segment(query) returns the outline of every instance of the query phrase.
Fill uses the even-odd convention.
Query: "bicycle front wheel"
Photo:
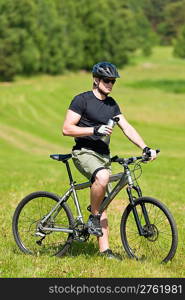
[[[73,239],[71,233],[51,231],[43,231],[39,229],[39,225],[41,221],[56,205],[59,200],[58,196],[52,193],[39,191],[28,195],[20,202],[15,211],[13,218],[12,226],[14,238],[20,250],[27,254],[41,255],[41,254],[58,255],[60,252],[60,256],[66,253]],[[49,218],[44,225],[48,228],[60,227],[64,228],[69,229],[73,227],[74,221],[73,216],[69,208],[66,203],[62,203],[59,207]]]
[[[167,262],[173,258],[175,254],[177,247],[178,241],[178,237],[176,225],[173,217],[166,206],[162,203],[154,198],[146,197],[142,197],[135,200],[135,207],[142,227],[146,234],[143,236],[139,234],[135,219],[132,207],[129,203],[122,216],[120,228],[121,238],[123,246],[125,250],[130,258],[135,258],[139,260],[149,259],[154,260],[160,262]],[[149,221],[146,221],[143,211],[144,211],[143,206],[146,210]]]

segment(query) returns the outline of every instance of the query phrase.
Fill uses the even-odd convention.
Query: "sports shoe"
[[[100,251],[100,256],[107,258],[112,259],[122,260],[122,258],[119,254],[113,253],[111,249],[106,249],[105,251],[101,252]]]
[[[89,217],[87,224],[88,230],[89,233],[99,237],[103,236],[102,227],[101,229],[100,220],[101,215],[100,214],[96,215],[92,215],[92,213]]]

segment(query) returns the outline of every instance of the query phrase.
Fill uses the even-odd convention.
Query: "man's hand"
[[[95,126],[94,129],[94,135],[99,136],[106,136],[111,134],[112,132],[112,128],[106,125],[98,125],[100,126]]]
[[[145,147],[143,150],[143,155],[146,156],[146,160],[152,160],[156,159],[157,155],[156,150],[154,150],[148,147]]]

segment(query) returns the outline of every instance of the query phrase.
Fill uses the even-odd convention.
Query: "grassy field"
[[[1,209],[0,220],[1,225],[0,246],[0,277],[12,278],[27,277],[36,278],[45,277],[130,277],[160,277],[176,277],[180,278],[185,276],[185,227],[184,223],[185,215],[184,183],[185,173],[184,165],[185,147],[185,61],[172,57],[171,48],[156,48],[152,56],[147,58],[137,55],[130,66],[128,66],[121,71],[121,76],[114,88],[112,95],[118,102],[124,115],[138,131],[150,147],[162,149],[159,158],[154,162],[143,166],[143,174],[139,181],[145,195],[156,197],[166,204],[174,215],[177,224],[179,235],[179,243],[176,255],[173,260],[165,265],[157,264],[155,260],[148,262],[139,262],[127,259],[121,244],[119,229],[120,221],[127,192],[123,191],[110,206],[108,210],[110,230],[110,244],[112,249],[126,257],[120,262],[103,259],[97,255],[98,250],[95,236],[91,237],[87,243],[75,243],[68,255],[62,258],[43,256],[37,257],[26,255],[20,252],[13,239],[11,227],[12,216],[17,205],[22,198],[29,193],[38,190],[45,190],[61,194],[68,183],[65,166],[49,158],[50,153],[69,153],[73,144],[73,139],[61,136],[61,128],[67,108],[73,96],[83,91],[91,89],[91,75],[85,72],[73,73],[55,77],[45,76],[26,78],[19,78],[13,83],[0,83],[0,164],[1,168],[0,177],[0,205]],[[111,143],[112,155],[132,156],[140,154],[140,150],[128,141],[121,133],[119,129],[115,128]],[[89,217],[85,209],[88,204],[88,191],[80,191],[81,203],[85,216]],[[77,181],[84,181],[82,177],[71,164],[73,173]]]

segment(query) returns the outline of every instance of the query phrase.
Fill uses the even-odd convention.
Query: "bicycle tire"
[[[60,232],[45,232],[45,236],[42,242],[41,237],[35,235],[38,222],[48,213],[49,213],[56,203],[60,200],[58,196],[52,193],[44,191],[39,191],[30,194],[25,197],[18,205],[14,213],[12,223],[12,227],[14,239],[20,250],[26,254],[32,254],[37,255],[48,254],[58,256],[64,255],[69,248],[73,240],[73,235],[68,233]],[[68,205],[63,202],[60,207],[60,211],[56,218],[50,226],[57,224],[57,227],[63,227],[72,228],[74,223],[74,219],[71,211]]]
[[[150,221],[151,226],[153,233],[153,237],[148,237],[140,236],[137,227],[132,210],[131,204],[128,205],[123,213],[121,220],[120,229],[122,243],[124,248],[126,252],[130,258],[135,258],[139,260],[143,260],[147,259],[156,260],[162,263],[166,263],[171,260],[175,255],[178,243],[178,234],[176,224],[174,219],[168,208],[162,203],[158,200],[150,197],[141,197],[135,200],[135,206],[137,210],[141,224],[146,227],[147,226],[142,212],[141,205],[144,204],[147,210]]]

